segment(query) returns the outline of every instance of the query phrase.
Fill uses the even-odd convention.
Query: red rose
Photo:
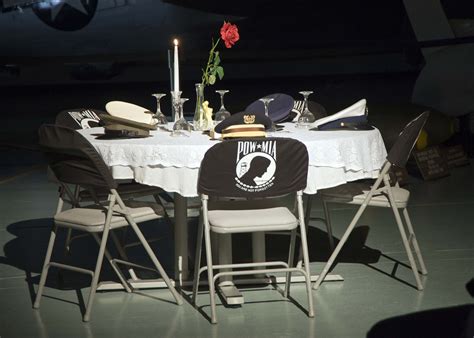
[[[231,48],[239,39],[239,35],[237,26],[227,22],[224,22],[224,23],[220,30],[221,37],[222,39],[225,43],[226,48]]]

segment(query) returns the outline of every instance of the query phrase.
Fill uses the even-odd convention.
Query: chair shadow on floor
[[[359,225],[353,231],[338,257],[332,269],[334,270],[338,263],[359,263],[400,282],[416,289],[415,284],[397,277],[399,267],[410,269],[409,265],[394,258],[384,254],[379,250],[367,246],[366,243],[370,230],[370,226],[366,225]],[[310,262],[314,262],[323,263],[327,261],[332,252],[330,250],[327,232],[311,225],[308,230],[308,242]],[[266,236],[266,254],[268,259],[275,260],[286,260],[289,240],[289,236],[283,235],[274,235],[270,234]],[[233,243],[233,258],[234,262],[241,263],[252,261],[252,242],[249,234],[234,234],[232,241]],[[383,258],[393,263],[387,271],[375,265]],[[339,239],[334,236],[334,245],[338,244]],[[202,280],[206,280],[205,275]]]
[[[351,235],[338,258],[337,263],[351,263],[372,264],[377,263],[382,255],[380,251],[369,247],[365,245],[370,229],[368,226],[357,226]],[[326,262],[331,254],[331,250],[329,246],[328,236],[327,232],[315,227],[310,226],[308,230],[308,242],[310,262]],[[270,257],[285,254],[288,239],[283,236],[267,236],[267,253]],[[285,248],[285,250],[274,251],[270,249],[274,248],[281,248]],[[340,239],[334,237],[335,246]]]
[[[239,286],[239,290],[248,294],[252,292],[259,292],[263,289],[270,291],[276,291],[280,294],[281,298],[277,299],[262,300],[254,301],[245,300],[245,304],[266,304],[287,302],[291,304],[307,315],[309,311],[301,305],[296,299],[292,297],[291,292],[286,299],[283,295],[284,291],[281,286],[276,283],[276,279],[270,284],[250,284],[243,286]],[[201,305],[194,304],[190,292],[182,292],[182,297],[190,304],[207,320],[211,323],[211,316],[206,311],[207,308],[210,313],[210,304],[205,302]],[[217,294],[220,300],[221,304],[216,304],[219,309],[219,307],[232,308],[241,308],[242,304],[229,305],[219,292]],[[207,286],[203,283],[199,289],[199,295],[203,294],[207,296],[209,291]],[[206,276],[201,280],[207,282]],[[272,297],[278,297],[277,295]]]
[[[7,231],[16,237],[6,243],[3,248],[4,256],[0,256],[0,264],[11,266],[24,271],[32,305],[36,296],[35,284],[38,285],[51,230],[52,218],[42,218],[21,221],[7,225]],[[66,231],[60,229],[53,254],[53,259],[59,258],[64,261],[88,269],[93,269],[97,258],[98,245],[91,236],[82,237],[73,241],[70,253],[65,253],[64,246]],[[46,287],[59,290],[74,290],[77,295],[78,303],[45,294],[45,297],[77,305],[83,314],[85,310],[85,303],[82,294],[82,289],[90,287],[90,276],[60,269],[51,269],[46,282]],[[170,240],[163,240],[156,243],[159,249],[155,251],[163,263],[166,270],[173,267],[172,253],[174,249]],[[169,237],[172,230],[160,226],[156,227],[143,225],[142,229],[144,233],[149,233],[150,237],[161,236],[165,238]],[[104,262],[100,277],[100,281],[112,281],[119,282],[115,274],[109,264]],[[136,261],[140,262],[140,258],[146,255],[138,248],[131,248],[127,253]],[[137,271],[138,276],[144,278],[159,278],[158,274],[148,271]],[[113,245],[109,245],[110,253],[117,258],[117,252],[113,249]],[[162,233],[158,234],[156,228],[161,228]],[[151,263],[146,261],[141,263],[146,265]],[[145,295],[142,291],[137,294]]]
[[[366,243],[370,230],[370,226],[366,225],[359,225],[354,229],[332,268],[333,271],[338,263],[358,263],[366,266],[400,282],[416,289],[415,284],[397,277],[398,267],[403,267],[409,270],[411,269],[409,265],[394,258],[384,254],[379,250],[369,247]],[[327,232],[310,225],[308,232],[308,243],[310,258],[310,262],[326,262],[332,252],[329,246],[328,236]],[[267,254],[272,258],[284,257],[288,239],[283,236],[267,236]],[[381,258],[393,263],[387,271],[375,265]],[[338,245],[339,239],[334,236],[334,245]],[[271,248],[285,248],[285,250],[271,250]]]

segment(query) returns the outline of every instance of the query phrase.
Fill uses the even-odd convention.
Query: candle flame
[[[174,39],[173,42],[176,47],[178,44],[178,39]]]

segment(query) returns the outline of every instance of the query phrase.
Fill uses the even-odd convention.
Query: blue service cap
[[[324,124],[319,125],[317,128],[319,130],[370,130],[374,128],[368,124],[367,115],[362,115],[360,116],[355,116],[340,118]]]
[[[294,104],[294,99],[290,96],[286,94],[280,93],[276,93],[264,96],[266,97],[275,99],[269,103],[268,108],[268,114],[270,118],[273,122],[280,122],[286,119],[290,114],[293,108]],[[263,102],[256,100],[246,107],[245,110],[246,112],[251,113],[264,115],[265,111]]]

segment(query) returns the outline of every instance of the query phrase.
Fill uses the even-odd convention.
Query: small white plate
[[[105,105],[106,110],[110,115],[142,123],[150,124],[154,124],[153,115],[149,113],[144,112],[149,110],[145,108],[131,103],[120,101],[110,101]]]

